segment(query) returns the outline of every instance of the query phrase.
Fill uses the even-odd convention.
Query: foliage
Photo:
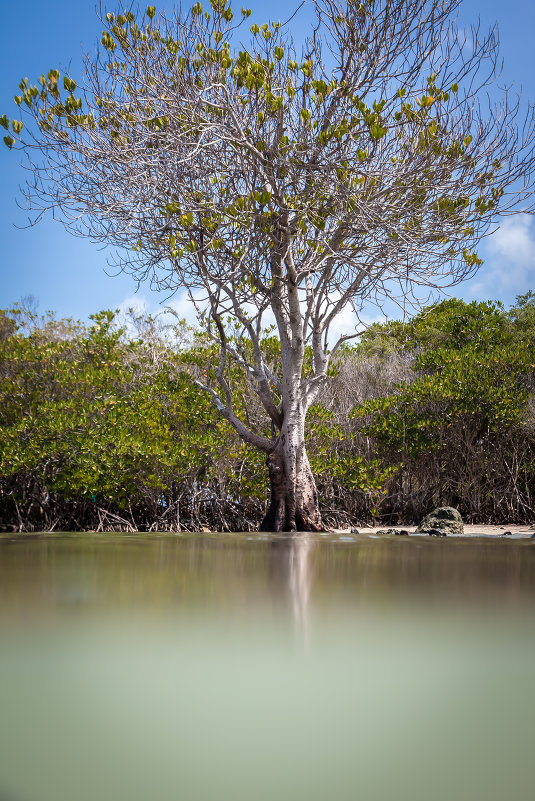
[[[0,395],[0,467],[4,492],[21,515],[21,509],[37,511],[36,522],[63,518],[64,506],[74,508],[72,527],[84,527],[98,519],[97,509],[119,517],[132,517],[132,509],[142,508],[150,523],[174,513],[176,520],[178,500],[194,486],[208,488],[222,480],[218,473],[222,459],[230,452],[235,459],[245,450],[222,422],[216,419],[208,398],[180,367],[180,356],[163,344],[128,338],[111,311],[94,314],[89,328],[68,321],[62,325],[61,338],[49,335],[59,327],[51,315],[28,333],[18,324],[20,309],[2,313],[3,330],[8,330],[0,345],[2,380]]]
[[[431,290],[457,284],[482,264],[475,248],[501,215],[534,209],[535,117],[529,105],[523,120],[519,98],[493,88],[495,102],[487,102],[499,62],[496,30],[482,35],[477,25],[461,36],[455,25],[460,0],[313,0],[314,25],[300,52],[291,37],[291,21],[248,24],[249,9],[235,15],[229,0],[210,0],[209,6],[178,7],[169,18],[155,8],[102,13],[103,32],[96,52],[86,56],[81,77],[51,69],[33,82],[23,77],[16,97],[17,119],[0,116],[8,148],[22,151],[30,177],[24,193],[37,221],[48,208],[74,233],[117,248],[119,266],[167,291],[185,287],[201,315],[210,370],[191,373],[244,442],[267,455],[273,500],[262,525],[287,530],[323,527],[304,439],[306,415],[321,400],[337,350],[357,335],[355,328],[331,342],[334,321],[346,308],[361,316],[365,306],[381,306],[385,299],[409,297],[417,308]],[[498,370],[488,421],[501,412],[505,423],[509,387],[500,395]],[[456,394],[451,369],[442,388],[421,379],[414,392]],[[236,389],[238,379],[258,399],[252,402]],[[435,431],[420,436],[422,448],[434,445]],[[276,334],[281,358],[273,359],[270,338]],[[354,481],[368,479],[367,467],[356,468]],[[154,421],[153,432],[167,425],[165,416]],[[423,424],[409,420],[412,436]],[[477,352],[470,370],[479,376]],[[63,414],[75,418],[67,402]]]
[[[215,411],[196,381],[205,378],[218,364],[217,348],[203,335],[186,329],[181,322],[131,314],[124,320],[111,311],[94,314],[89,325],[30,312],[21,307],[0,311],[0,516],[6,527],[28,530],[45,528],[154,530],[159,529],[252,529],[262,509],[267,487],[262,453],[245,445]],[[392,521],[417,519],[439,502],[458,506],[467,520],[532,521],[535,485],[535,298],[530,292],[508,311],[499,304],[447,301],[423,311],[411,321],[372,326],[357,348],[344,348],[333,365],[330,385],[310,411],[307,442],[324,518],[332,525],[376,518]],[[249,388],[247,372],[236,367],[227,375],[235,407],[251,427],[267,435],[261,406]],[[278,339],[264,343],[274,362],[280,356]]]
[[[478,495],[472,513],[481,515],[483,506],[492,508],[499,500],[512,508],[519,502],[514,514],[531,513],[533,492],[533,451],[535,424],[530,410],[535,387],[534,324],[532,296],[526,296],[508,313],[498,304],[450,300],[424,311],[407,325],[377,326],[365,336],[362,347],[368,351],[377,340],[388,339],[390,346],[413,352],[416,377],[410,384],[400,383],[393,394],[365,401],[352,414],[364,422],[362,432],[373,438],[378,454],[388,463],[397,465],[399,474],[420,475],[421,484],[426,484],[420,467],[425,463],[430,475],[442,487],[435,501],[467,507]],[[513,489],[502,477],[514,470]],[[474,486],[474,474],[478,460],[481,471]],[[519,491],[524,499],[518,502]]]

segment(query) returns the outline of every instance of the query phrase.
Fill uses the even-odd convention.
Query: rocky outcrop
[[[439,507],[426,516],[417,528],[415,534],[427,534],[433,536],[445,536],[449,534],[464,534],[464,529],[463,522],[460,514],[457,509],[450,507]]]
[[[407,536],[410,533],[406,530],[402,530],[393,528],[386,529],[380,529],[373,532],[377,535],[383,535],[390,536],[394,535],[398,536],[403,535]]]

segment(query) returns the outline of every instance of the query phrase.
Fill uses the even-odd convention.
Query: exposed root
[[[317,492],[313,476],[307,463],[306,468],[298,478],[297,487],[286,477],[281,456],[275,449],[267,460],[271,485],[271,498],[266,514],[259,528],[260,531],[284,532],[322,532],[327,531],[322,522],[319,508]]]

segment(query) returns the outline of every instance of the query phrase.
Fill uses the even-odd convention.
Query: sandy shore
[[[464,535],[448,535],[452,536],[479,537],[494,537],[507,536],[527,538],[535,535],[535,525],[529,525],[506,524],[502,525],[486,525],[464,524]],[[410,534],[414,534],[417,526],[392,526],[383,525],[375,527],[355,526],[360,535],[373,535],[382,530],[388,529],[396,531],[406,531]],[[352,529],[339,529],[336,533],[345,534],[350,534]]]

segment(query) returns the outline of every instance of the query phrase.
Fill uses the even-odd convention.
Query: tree
[[[359,350],[389,353],[386,347],[410,355],[414,371],[412,380],[400,383],[382,396],[369,399],[355,408],[351,416],[360,421],[360,431],[372,440],[375,454],[385,467],[395,467],[388,503],[393,513],[405,513],[408,500],[416,517],[421,517],[428,509],[438,505],[452,505],[460,509],[465,520],[530,520],[533,516],[533,495],[535,487],[535,430],[534,407],[535,372],[531,292],[517,298],[517,305],[508,312],[499,304],[451,299],[424,310],[407,324],[376,325],[363,336]]]
[[[0,529],[37,530],[47,529],[90,530],[112,527],[130,530],[181,530],[210,526],[226,529],[253,525],[255,502],[236,505],[232,501],[246,482],[251,467],[244,465],[247,449],[236,437],[229,437],[228,426],[216,413],[209,399],[185,371],[180,371],[181,358],[195,355],[196,343],[184,341],[188,334],[182,326],[160,327],[156,318],[143,315],[128,316],[122,326],[111,310],[93,314],[90,327],[71,320],[59,320],[49,313],[39,315],[26,305],[0,311]],[[258,476],[260,466],[252,464],[253,474]]]
[[[208,12],[199,3],[168,18],[149,6],[141,19],[130,12],[105,14],[102,46],[95,57],[86,56],[83,85],[53,69],[34,86],[24,78],[16,102],[31,120],[27,129],[16,119],[4,141],[25,151],[32,179],[25,190],[29,205],[38,215],[51,208],[71,231],[119,248],[118,261],[139,280],[147,279],[165,289],[187,288],[208,334],[220,347],[219,364],[200,382],[242,439],[266,453],[272,496],[261,528],[269,530],[322,529],[317,493],[305,446],[305,415],[324,387],[332,357],[344,342],[359,334],[355,328],[331,342],[329,333],[338,315],[349,305],[358,317],[365,305],[389,301],[417,306],[424,294],[461,281],[481,264],[474,248],[500,214],[532,210],[535,130],[532,108],[518,126],[519,102],[506,95],[494,106],[485,92],[496,76],[497,31],[482,36],[476,27],[464,40],[452,20],[461,0],[314,0],[316,23],[298,59],[288,23],[253,24],[249,46],[234,47],[238,28],[251,13],[245,8],[237,25],[228,0],[211,0]],[[236,412],[228,377],[231,364],[237,365],[265,409],[266,425],[253,431]],[[264,345],[274,328],[281,347],[277,364],[266,356]]]

